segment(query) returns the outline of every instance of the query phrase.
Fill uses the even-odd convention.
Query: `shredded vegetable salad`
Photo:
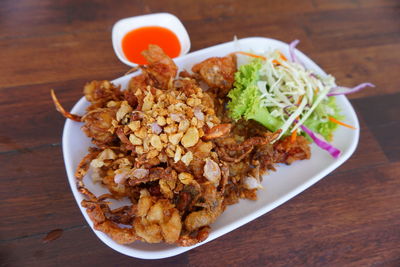
[[[296,57],[295,47],[300,41],[296,40],[289,45],[290,60],[286,58],[281,51],[277,50],[261,54],[256,54],[248,52],[236,52],[242,57],[246,57],[245,64],[239,64],[239,70],[235,75],[234,87],[228,94],[230,100],[227,106],[232,119],[237,120],[243,118],[247,120],[251,119],[257,121],[272,131],[280,130],[279,138],[290,135],[293,142],[298,134],[306,135],[320,147],[328,151],[335,159],[340,155],[340,151],[327,142],[332,140],[334,131],[341,125],[350,128],[355,128],[340,121],[344,119],[336,103],[335,95],[353,93],[367,87],[374,87],[372,83],[363,83],[353,88],[341,87],[337,86],[334,77],[330,75],[322,76],[306,68],[304,64]]]

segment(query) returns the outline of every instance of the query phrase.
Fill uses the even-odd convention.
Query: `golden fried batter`
[[[199,75],[202,80],[206,82],[209,87],[212,88],[218,89],[218,97],[224,97],[229,91],[232,88],[234,80],[234,75],[236,71],[236,58],[234,54],[230,55],[225,57],[213,57],[206,60],[193,66],[192,70],[194,73]]]

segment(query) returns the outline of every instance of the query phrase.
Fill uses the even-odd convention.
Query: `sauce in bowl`
[[[182,22],[174,15],[167,13],[155,13],[125,18],[120,20],[115,23],[112,29],[112,43],[114,51],[120,61],[129,66],[135,67],[139,64],[146,64],[147,62],[141,54],[142,51],[147,49],[149,44],[154,44],[160,46],[170,58],[177,58],[187,54],[190,49],[190,38]]]
[[[160,46],[169,57],[173,58],[179,56],[181,50],[181,46],[178,38],[175,33],[168,29],[163,27],[157,26],[147,26],[145,27],[137,28],[127,33],[122,40],[122,48],[123,52],[128,60],[134,63],[141,64],[147,64],[147,62],[141,54],[142,51],[147,49],[150,44],[154,44]]]

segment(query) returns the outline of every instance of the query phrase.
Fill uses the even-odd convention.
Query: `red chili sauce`
[[[134,63],[141,64],[146,64],[148,63],[144,57],[141,54],[142,51],[147,49],[150,44],[154,44],[160,46],[169,57],[173,58],[179,56],[181,49],[180,43],[176,35],[170,30],[166,28],[158,26],[148,26],[136,29],[129,32],[125,35],[122,41],[122,48],[125,55],[128,60]]]

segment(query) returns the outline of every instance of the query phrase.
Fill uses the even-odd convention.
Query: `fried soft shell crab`
[[[294,144],[286,138],[271,144],[280,132],[271,132],[254,122],[231,122],[225,109],[226,95],[233,86],[237,60],[233,54],[223,57],[213,57],[193,66],[192,73],[183,70],[177,79],[178,67],[158,46],[151,45],[143,54],[150,64],[140,67],[141,73],[131,79],[128,88],[122,90],[108,81],[93,81],[85,85],[84,94],[90,105],[83,116],[68,113],[62,107],[52,90],[52,96],[57,109],[67,118],[83,123],[82,129],[94,145],[80,163],[75,173],[78,190],[87,198],[80,203],[86,210],[96,229],[105,233],[120,244],[128,244],[138,240],[153,243],[164,242],[181,246],[190,246],[207,239],[211,225],[223,212],[227,206],[238,202],[239,198],[256,199],[256,192],[261,186],[262,174],[269,169],[274,170],[274,163],[287,163],[310,157],[309,145],[305,138],[299,137]],[[108,188],[108,193],[97,197],[85,187],[83,180],[90,168],[92,180]],[[131,204],[112,210],[106,199],[129,199]],[[200,81],[208,86],[207,90],[202,90],[199,85]]]

